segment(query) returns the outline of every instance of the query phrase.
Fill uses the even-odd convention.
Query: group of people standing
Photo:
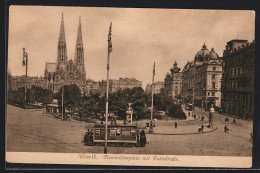
[[[196,118],[197,117],[202,121],[204,121],[205,118],[203,114],[201,117],[199,113],[198,116],[196,116],[198,115],[194,113],[194,114],[190,112],[188,112],[189,117],[191,115],[195,120]]]
[[[229,129],[226,124],[229,122],[229,118],[227,117],[226,116],[225,121],[224,132],[228,132],[229,130]],[[233,124],[236,124],[236,118],[233,119]]]

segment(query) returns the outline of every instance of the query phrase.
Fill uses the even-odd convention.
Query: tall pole
[[[155,69],[155,61],[154,63],[153,70],[152,85],[152,96],[151,111],[151,116],[150,127],[149,132],[152,133],[153,131],[153,93],[154,87],[153,89],[154,83]]]
[[[194,91],[195,84],[194,82],[193,89],[193,93],[192,106],[192,116],[194,113],[194,94],[195,96]]]
[[[111,21],[110,25],[108,37],[108,50],[107,65],[107,82],[106,97],[106,117],[105,122],[106,120],[105,125],[105,139],[104,154],[107,154],[107,139],[108,133],[107,135],[108,121],[108,107],[109,91],[109,71],[110,67],[109,66],[110,54],[112,51],[112,43],[111,39],[112,31],[112,23]]]
[[[62,86],[62,119],[64,119],[64,86]]]
[[[25,53],[25,48],[23,48],[23,66],[26,66],[25,83],[25,105],[27,102],[27,78],[28,64],[28,55],[26,51]]]

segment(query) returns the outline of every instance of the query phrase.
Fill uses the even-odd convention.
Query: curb
[[[218,129],[218,126],[215,127],[215,128],[209,131],[204,132],[200,133],[199,132],[189,133],[177,133],[173,134],[165,133],[146,133],[149,135],[189,135],[198,134],[202,134],[212,132]]]

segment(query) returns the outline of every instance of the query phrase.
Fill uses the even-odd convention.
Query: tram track
[[[91,153],[92,149],[87,149],[84,147],[80,147],[77,145],[82,145],[84,144],[80,141],[76,143],[67,142],[63,141],[67,139],[71,136],[76,136],[74,135],[69,135],[67,136],[59,133],[55,133],[55,135],[58,135],[58,138],[62,136],[62,138],[60,139],[58,139],[53,136],[51,138],[50,133],[52,131],[44,131],[44,132],[40,134],[42,135],[34,133],[31,129],[26,129],[21,127],[20,128],[18,124],[17,127],[11,127],[9,124],[6,129],[11,130],[14,135],[17,135],[26,138],[32,139],[43,142],[46,144],[50,144],[58,147],[63,148],[72,152],[80,153],[81,152],[86,152]]]

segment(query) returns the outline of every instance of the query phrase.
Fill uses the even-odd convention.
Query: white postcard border
[[[252,168],[252,157],[224,156],[201,156],[179,155],[150,155],[128,154],[111,154],[71,153],[51,153],[29,152],[6,152],[6,161],[10,163],[14,163],[51,164],[68,164],[91,165],[103,165],[134,166],[163,166],[186,167],[212,167],[235,168]]]

